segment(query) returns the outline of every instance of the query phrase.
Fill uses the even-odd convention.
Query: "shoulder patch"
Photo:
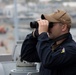
[[[65,53],[65,49],[64,47],[61,51],[61,53]]]

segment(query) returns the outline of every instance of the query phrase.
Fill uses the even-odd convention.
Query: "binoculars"
[[[39,25],[37,21],[32,21],[34,22],[30,22],[30,27],[33,28],[38,28]],[[52,28],[53,26],[53,22],[49,22],[48,28]],[[41,18],[41,19],[45,19],[44,15],[42,13]]]

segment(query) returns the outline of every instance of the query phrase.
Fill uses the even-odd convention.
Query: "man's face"
[[[53,23],[53,27],[48,29],[49,36],[51,39],[55,39],[56,38],[62,34],[62,24],[60,23]]]

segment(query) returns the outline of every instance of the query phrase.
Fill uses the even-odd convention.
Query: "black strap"
[[[54,42],[56,42],[63,39],[68,37],[70,33],[65,33],[67,34],[64,34],[60,36],[55,39],[54,38]]]

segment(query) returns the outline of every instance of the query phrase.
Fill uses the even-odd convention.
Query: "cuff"
[[[38,40],[43,40],[41,41],[45,40],[49,40],[48,34],[45,32],[44,32],[40,34],[38,38]]]

